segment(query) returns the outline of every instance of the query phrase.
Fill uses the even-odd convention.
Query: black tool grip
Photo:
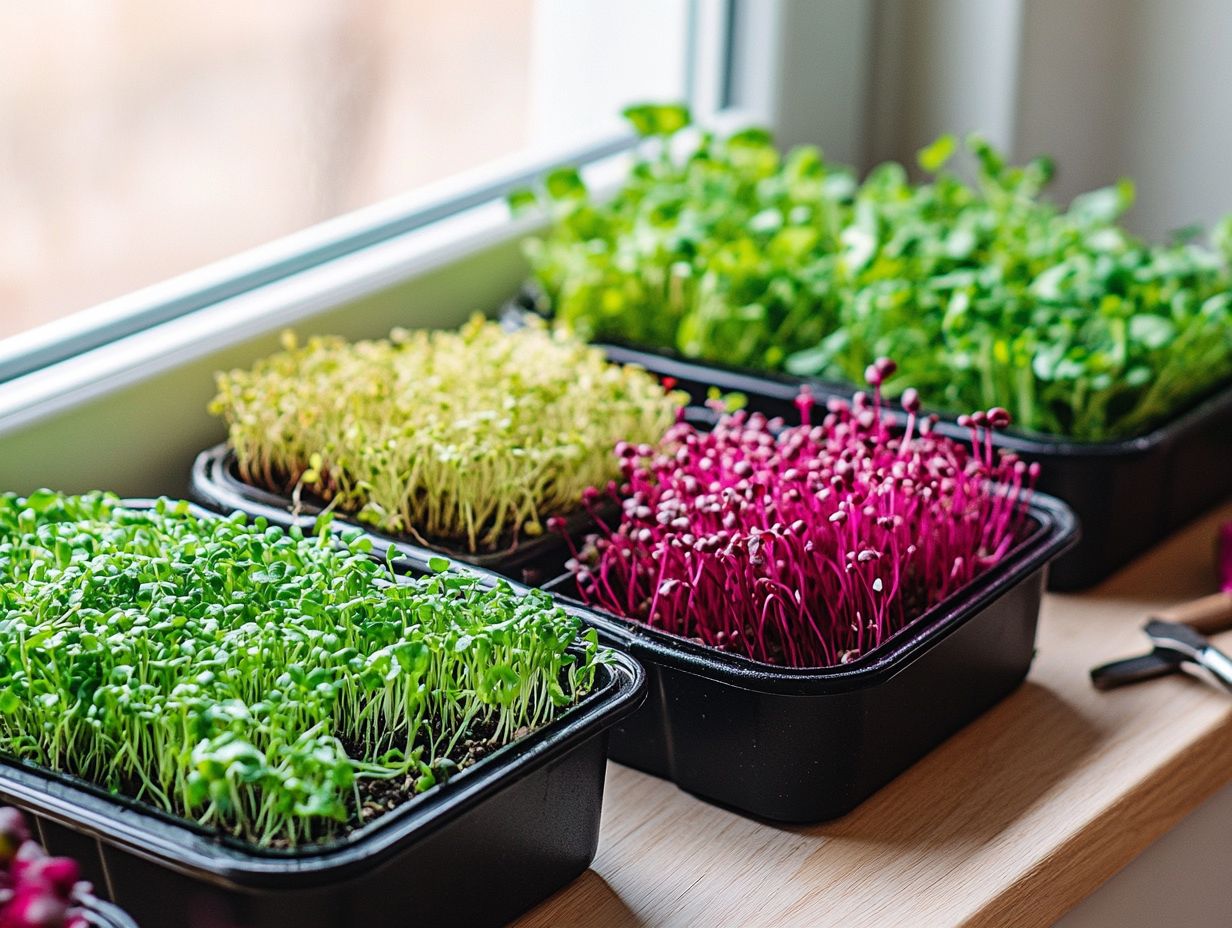
[[[1143,655],[1115,661],[1093,668],[1090,672],[1091,680],[1096,689],[1107,690],[1124,685],[1168,675],[1177,672],[1180,668],[1180,661],[1158,651]]]

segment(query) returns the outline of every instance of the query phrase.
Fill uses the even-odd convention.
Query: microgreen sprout
[[[971,431],[971,448],[932,432],[933,418],[919,416],[919,396],[911,389],[903,394],[905,425],[899,431],[883,412],[880,385],[895,373],[893,363],[882,358],[869,367],[867,378],[874,392],[829,402],[820,421],[814,422],[813,397],[805,390],[798,401],[803,424],[793,427],[742,411],[724,415],[710,432],[679,422],[657,446],[620,444],[623,484],[610,490],[623,505],[619,524],[589,538],[569,563],[585,601],[661,630],[770,663],[808,668],[843,664],[871,651],[904,626],[1001,560],[1024,533],[1026,506],[1039,468],[991,447],[990,432],[1010,422],[1002,407],[962,418]]]
[[[644,370],[607,363],[599,351],[536,326],[510,333],[477,317],[459,331],[394,331],[388,340],[349,343],[339,338],[313,338],[301,347],[289,336],[285,350],[259,362],[251,369],[220,374],[213,411],[224,416],[243,479],[276,491],[308,490],[378,530],[475,552],[493,550],[542,533],[546,518],[575,509],[582,489],[616,476],[609,449],[617,440],[654,441],[671,425],[680,402]]]
[[[442,571],[400,580],[371,555],[371,542],[355,531],[341,547],[325,533],[315,536],[235,515],[216,519],[195,516],[185,503],[161,501],[151,510],[131,509],[109,495],[66,496],[42,490],[28,498],[0,496],[0,753],[75,776],[258,845],[286,847],[330,840],[447,779],[450,773],[551,720],[592,687],[597,657],[595,637],[539,590],[519,595],[503,582],[488,589],[472,576]]]
[[[781,156],[768,132],[752,129],[722,139],[702,132],[690,148],[671,136],[690,121],[684,108],[639,107],[627,114],[647,145],[614,198],[593,197],[575,170],[559,169],[539,194],[514,197],[515,206],[546,201],[555,219],[547,234],[527,242],[533,273],[555,318],[582,336],[671,349],[690,357],[857,384],[866,365],[880,355],[898,357],[903,369],[885,385],[890,396],[911,384],[927,394],[935,408],[953,411],[1004,404],[1020,429],[1098,441],[1142,433],[1232,375],[1232,215],[1215,227],[1210,248],[1183,237],[1161,245],[1141,241],[1118,223],[1135,194],[1128,180],[1078,197],[1064,210],[1042,197],[1054,169],[1044,157],[1016,167],[978,135],[967,140],[977,179],[970,184],[947,167],[960,145],[947,135],[920,152],[920,166],[932,179],[914,184],[899,163],[882,164],[860,182],[851,169],[826,161],[818,148],[803,146]]]
[[[94,923],[83,907],[93,900],[91,885],[80,879],[80,867],[75,860],[64,857],[52,857],[34,840],[23,816],[15,807],[2,807],[0,811],[0,928],[89,928]]]

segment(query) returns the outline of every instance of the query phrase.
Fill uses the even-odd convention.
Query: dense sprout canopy
[[[1027,507],[1039,467],[993,449],[990,432],[1009,423],[1008,413],[1000,407],[962,419],[971,427],[971,447],[931,432],[931,420],[918,417],[919,397],[913,389],[904,393],[905,428],[899,431],[884,414],[878,387],[895,368],[882,358],[867,371],[874,395],[857,394],[850,403],[832,399],[821,422],[814,422],[812,397],[805,391],[798,402],[803,423],[790,427],[757,413],[724,415],[707,431],[682,421],[657,446],[620,445],[624,494],[618,523],[590,537],[569,563],[583,600],[616,614],[710,646],[774,664],[817,668],[847,663],[875,650],[920,616],[996,566],[1028,531]]]
[[[504,583],[487,589],[471,576],[443,572],[397,581],[357,532],[348,545],[244,518],[200,518],[184,503],[160,501],[154,509],[133,509],[108,495],[66,496],[44,490],[28,498],[0,496],[0,753],[78,777],[259,845],[287,846],[336,837],[374,814],[365,799],[379,782],[408,796],[430,789],[458,768],[550,720],[592,686],[597,650],[594,637],[542,592],[517,593]]]
[[[541,532],[546,518],[575,509],[584,488],[617,475],[609,450],[619,440],[654,441],[672,424],[680,400],[644,370],[607,363],[598,350],[536,326],[512,332],[477,317],[459,331],[394,331],[388,339],[350,343],[337,337],[317,337],[261,360],[250,369],[220,374],[213,410],[225,417],[242,474],[249,480],[279,491],[303,483],[342,510],[383,531],[483,552]]]
[[[1182,236],[1166,244],[1148,244],[1125,230],[1119,221],[1135,194],[1128,180],[1078,197],[1065,209],[1042,197],[1054,169],[1046,158],[1015,167],[979,136],[966,142],[976,179],[970,184],[947,167],[960,145],[947,135],[919,153],[928,181],[914,184],[901,164],[885,163],[860,181],[849,168],[827,162],[818,148],[803,146],[781,156],[768,133],[754,128],[722,139],[705,133],[688,145],[673,136],[688,122],[687,112],[674,107],[636,107],[628,115],[639,132],[653,138],[614,198],[594,198],[575,171],[564,169],[550,177],[543,193],[555,217],[546,235],[527,243],[534,276],[559,322],[587,338],[612,339],[675,350],[691,357],[858,384],[865,366],[881,355],[897,359],[900,373],[885,386],[892,396],[911,383],[939,409],[955,412],[998,405],[1009,407],[1018,428],[1094,441],[1139,434],[1232,374],[1232,217],[1215,228],[1210,249]],[[525,192],[513,198],[518,207],[537,200]]]

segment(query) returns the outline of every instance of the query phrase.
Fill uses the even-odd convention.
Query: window
[[[713,34],[727,26],[722,5],[699,0],[294,0],[200,4],[185,0],[104,0],[88,4],[60,2],[0,10],[7,52],[0,60],[0,340],[0,359],[0,381],[274,278],[402,227],[439,191],[443,203],[534,163],[613,148],[623,133],[616,113],[630,100],[702,98],[696,68],[719,69]],[[231,263],[172,288],[117,297],[393,197],[405,199],[363,218]],[[706,86],[722,86],[717,72]]]

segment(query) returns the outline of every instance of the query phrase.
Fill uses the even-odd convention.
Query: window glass
[[[617,110],[635,99],[682,99],[688,86],[689,0],[218,0],[48,0],[42,3],[0,5],[5,52],[0,58],[0,339],[330,218],[506,157],[576,145],[618,128]]]

